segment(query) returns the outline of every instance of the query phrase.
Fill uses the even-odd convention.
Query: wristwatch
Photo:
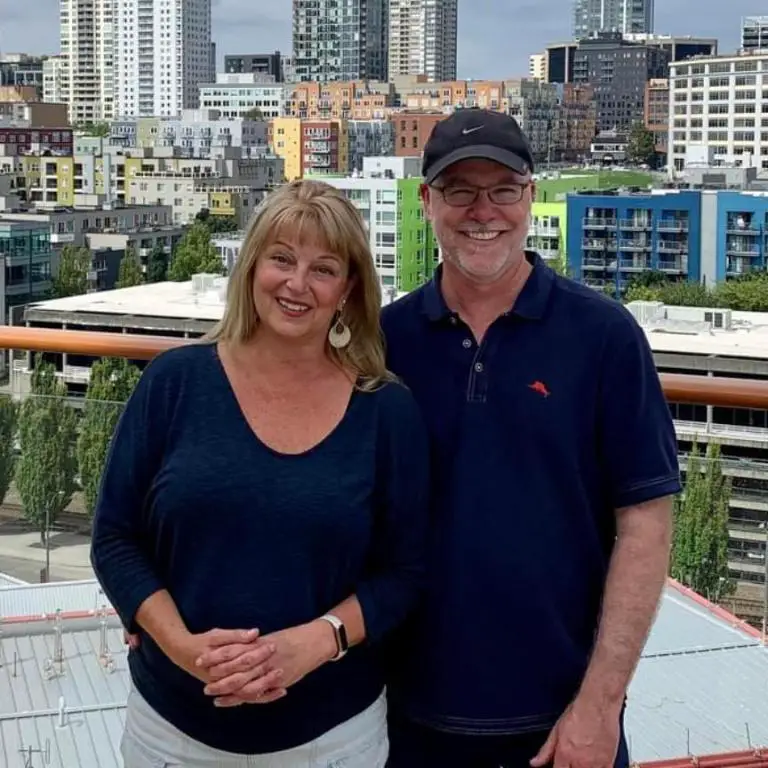
[[[319,618],[330,624],[334,631],[337,648],[337,653],[330,661],[337,661],[344,657],[348,650],[348,643],[346,631],[344,624],[338,617],[332,614],[326,614]]]

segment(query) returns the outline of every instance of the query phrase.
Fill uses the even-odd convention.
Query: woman
[[[206,341],[163,353],[147,367],[118,425],[106,466],[94,521],[92,560],[97,576],[128,631],[139,636],[128,656],[133,683],[122,746],[126,768],[178,765],[188,768],[250,766],[376,768],[385,764],[388,750],[384,685],[376,644],[405,618],[418,596],[422,574],[428,488],[428,448],[424,425],[409,392],[387,375],[378,323],[380,294],[365,230],[357,211],[339,191],[319,182],[299,181],[272,192],[254,218],[229,283],[225,316]]]

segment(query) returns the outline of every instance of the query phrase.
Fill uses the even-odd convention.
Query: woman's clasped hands
[[[194,661],[195,675],[206,683],[204,692],[214,698],[214,706],[229,707],[245,704],[264,704],[273,702],[285,696],[288,688],[334,657],[336,653],[335,637],[327,622],[316,621],[261,636],[254,629],[248,636],[248,640],[220,645],[209,644]]]

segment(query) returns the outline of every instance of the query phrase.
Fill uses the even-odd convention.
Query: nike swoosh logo
[[[475,127],[462,130],[462,134],[465,135],[470,134],[474,132],[483,128],[484,127],[483,125]]]

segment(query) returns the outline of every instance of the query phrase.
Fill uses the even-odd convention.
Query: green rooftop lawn
[[[537,202],[554,202],[564,199],[565,193],[576,192],[583,190],[612,189],[623,186],[633,186],[643,188],[653,184],[653,176],[649,173],[638,171],[615,171],[591,169],[575,169],[563,171],[560,178],[552,179],[540,179],[536,181],[537,191]]]

